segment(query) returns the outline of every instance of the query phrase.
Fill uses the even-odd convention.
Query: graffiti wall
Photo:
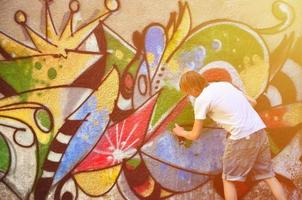
[[[217,0],[164,1],[72,0],[61,1],[49,0],[32,1],[2,0],[0,9],[0,199],[70,200],[75,199],[153,200],[168,199],[223,199],[222,176],[222,156],[227,133],[207,118],[203,132],[197,141],[183,140],[172,135],[171,129],[175,122],[190,130],[194,119],[192,104],[194,100],[183,95],[179,90],[178,81],[181,74],[189,70],[197,70],[209,81],[229,81],[259,101],[255,108],[266,124],[277,178],[282,182],[290,199],[301,199],[302,183],[302,1],[288,0],[231,1]],[[240,199],[273,199],[272,194],[264,182],[255,182],[249,179],[244,183],[235,183]]]

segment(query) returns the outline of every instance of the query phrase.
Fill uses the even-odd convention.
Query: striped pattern
[[[256,108],[258,111],[265,110],[275,106],[284,105],[290,104],[302,100],[302,67],[293,61],[289,59],[275,76],[268,86],[266,92],[257,99],[258,104]]]
[[[44,163],[42,175],[40,179],[38,180],[36,189],[35,194],[35,199],[44,200],[46,197],[52,184],[53,178],[58,167],[60,163],[62,157],[73,135],[77,132],[78,128],[82,125],[83,121],[84,120],[66,120],[66,121],[62,127],[60,128],[59,132],[53,141],[50,147],[50,149],[46,160]]]
[[[300,126],[296,126],[299,121],[300,110],[299,106],[301,105],[302,97],[302,66],[290,59],[287,59],[282,67],[275,75],[268,86],[266,92],[257,99],[257,104],[256,109],[266,123],[271,142],[273,145],[274,152],[279,152],[290,142],[292,138],[296,133]]]
[[[44,176],[44,172],[47,173],[54,173],[57,169],[61,159],[71,139],[73,134],[75,133],[82,123],[82,121],[74,120],[67,120],[65,124],[61,127],[60,131],[52,143],[50,149],[47,159],[44,164],[42,177]]]

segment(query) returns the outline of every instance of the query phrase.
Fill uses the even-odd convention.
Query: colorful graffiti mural
[[[128,200],[141,199],[223,199],[221,178],[222,168],[221,158],[227,133],[211,121],[207,119],[205,130],[197,141],[189,141],[174,137],[171,133],[171,128],[176,122],[188,128],[192,127],[193,119],[192,99],[188,98],[179,92],[178,81],[181,74],[188,70],[195,70],[201,73],[210,81],[229,81],[258,100],[256,109],[266,124],[273,156],[274,167],[278,178],[286,188],[290,199],[301,199],[302,181],[302,134],[301,130],[302,114],[302,36],[294,32],[284,35],[282,40],[272,51],[263,36],[279,34],[291,27],[296,19],[295,8],[285,1],[277,0],[272,5],[272,14],[281,22],[266,28],[257,28],[240,21],[228,19],[213,19],[193,26],[189,2],[178,2],[179,10],[172,12],[167,24],[154,22],[145,25],[142,31],[138,30],[133,33],[133,45],[124,39],[106,24],[106,20],[122,9],[124,1],[112,0],[103,0],[104,6],[89,22],[83,23],[75,17],[81,10],[81,4],[76,0],[71,0],[69,4],[68,19],[60,32],[56,26],[50,7],[53,1],[45,0],[40,2],[43,8],[44,32],[33,30],[27,20],[28,14],[21,10],[15,11],[15,25],[19,24],[30,41],[30,45],[19,41],[4,32],[0,31],[0,112],[0,199],[124,199]],[[244,183],[237,184],[238,194],[242,199],[272,198],[265,184],[249,180]]]

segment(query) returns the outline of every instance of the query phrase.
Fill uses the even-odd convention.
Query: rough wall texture
[[[286,1],[276,0],[192,0],[188,1],[166,0],[129,0],[125,1],[109,0],[72,1],[40,0],[2,0],[0,7],[0,193],[1,199],[81,199],[155,199],[222,199],[221,163],[226,133],[208,120],[205,131],[197,141],[181,141],[170,134],[171,128],[176,122],[189,129],[193,122],[192,100],[185,97],[179,92],[178,81],[181,74],[188,70],[195,70],[203,74],[210,81],[230,81],[258,100],[256,110],[267,125],[274,165],[277,176],[286,188],[290,199],[301,199],[302,181],[302,129],[302,2],[297,0]],[[272,194],[264,183],[248,181],[236,185],[241,199],[272,199]]]

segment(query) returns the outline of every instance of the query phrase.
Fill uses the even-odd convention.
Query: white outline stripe
[[[48,172],[50,171],[43,170],[42,177],[43,178],[52,178],[54,176],[54,172]]]
[[[121,147],[121,149],[123,149],[130,138],[138,127],[138,124],[135,124],[133,128],[126,139],[125,142]]]
[[[50,151],[48,156],[47,159],[54,162],[59,162],[62,156],[62,154],[61,153],[57,153],[52,151]]]
[[[60,143],[67,144],[68,144],[71,138],[71,135],[66,135],[63,133],[59,132],[56,138],[56,140],[60,142]]]

